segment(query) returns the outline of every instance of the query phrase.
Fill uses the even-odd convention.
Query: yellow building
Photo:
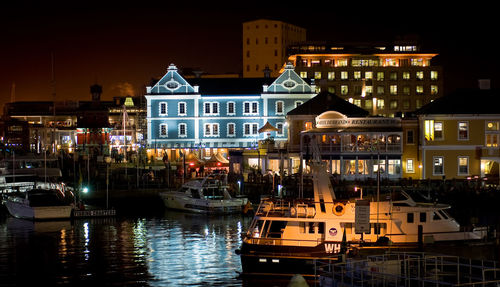
[[[408,179],[422,179],[422,162],[420,150],[419,151],[418,119],[415,117],[407,118],[409,117],[403,117],[401,122],[402,122],[403,137],[402,142],[403,146],[402,161],[402,177]]]
[[[420,133],[420,150],[422,158],[422,179],[486,179],[498,183],[498,165],[500,158],[499,140],[500,136],[500,111],[498,107],[500,103],[500,92],[489,89],[463,89],[436,100],[417,111]]]
[[[306,39],[306,29],[280,21],[263,19],[260,19],[243,23],[243,31],[242,35],[243,47],[243,77],[248,78],[253,78],[262,77],[265,69],[269,69],[271,78],[280,76],[280,70],[286,62],[286,49],[288,45],[305,41]]]

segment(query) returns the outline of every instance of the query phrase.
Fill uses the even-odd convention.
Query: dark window
[[[420,215],[420,222],[426,222],[426,213],[425,212],[421,212]]]
[[[407,213],[407,222],[409,223],[413,223],[414,221],[414,214],[412,213]]]

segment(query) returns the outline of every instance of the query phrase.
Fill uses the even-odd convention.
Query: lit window
[[[314,73],[314,79],[320,80],[322,75],[322,73],[317,71],[315,72]]]
[[[469,128],[468,122],[458,122],[458,139],[461,140],[468,140],[469,136],[468,131],[468,126]]]
[[[398,101],[396,100],[392,100],[390,103],[390,108],[393,109],[397,109],[398,107]]]
[[[397,95],[397,85],[391,85],[390,88],[390,94],[393,95]]]
[[[385,107],[385,103],[384,99],[377,99],[377,109],[384,109]]]
[[[303,71],[300,72],[300,77],[303,78],[307,78],[307,72]]]
[[[458,175],[468,175],[469,173],[469,158],[465,156],[461,156],[459,157],[458,158]]]
[[[334,80],[335,78],[335,72],[328,72],[328,80]]]
[[[434,136],[436,140],[443,139],[443,123],[441,122],[434,122]]]
[[[443,175],[444,173],[444,158],[441,156],[435,156],[437,157],[433,157],[433,175]]]
[[[312,122],[305,122],[304,126],[305,130],[309,130],[312,129],[313,125],[312,126]]]
[[[431,70],[430,75],[431,80],[437,80],[438,78],[438,72],[436,71],[432,71]]]
[[[410,73],[408,72],[403,72],[403,79],[406,80],[410,80]]]
[[[384,79],[384,72],[377,72],[377,81],[383,81]]]
[[[499,139],[499,134],[486,134],[486,147],[498,147]]]
[[[348,78],[348,72],[346,71],[341,71],[341,80],[347,80]]]
[[[359,99],[354,99],[353,103],[355,104],[353,105],[356,105],[360,107],[361,107],[361,100]]]
[[[417,71],[416,74],[416,79],[419,80],[423,80],[424,76],[424,75],[423,71]]]
[[[416,94],[421,95],[424,93],[424,89],[422,85],[418,85],[417,87],[416,85]]]
[[[438,93],[438,86],[436,85],[431,85],[430,87],[431,95],[437,95]]]
[[[373,105],[373,102],[370,98],[369,100],[365,100],[365,108],[368,109],[372,109]]]
[[[365,79],[370,80],[368,79],[373,79],[373,72],[369,71],[365,72]]]
[[[341,85],[341,95],[347,95],[348,93],[348,86],[346,85]]]
[[[361,72],[359,71],[354,71],[354,79],[358,80],[361,79]]]
[[[406,162],[406,172],[408,173],[412,173],[416,172],[414,170],[414,160],[412,159],[407,159]]]

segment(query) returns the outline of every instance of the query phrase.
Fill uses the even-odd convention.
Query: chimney
[[[489,90],[491,88],[490,79],[479,79],[478,81],[479,85],[479,89],[484,90]]]

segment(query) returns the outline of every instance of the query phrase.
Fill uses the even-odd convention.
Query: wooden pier
[[[93,217],[104,217],[115,216],[116,214],[116,210],[114,209],[92,209],[88,210],[73,210],[73,216],[74,218]]]

